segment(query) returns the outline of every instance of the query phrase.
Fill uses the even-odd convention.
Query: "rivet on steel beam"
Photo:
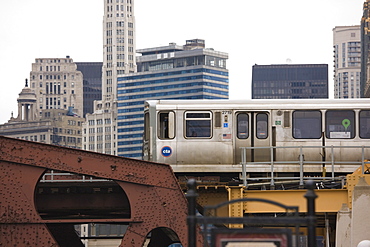
[[[110,166],[112,171],[115,171],[117,167],[116,165],[112,165]]]

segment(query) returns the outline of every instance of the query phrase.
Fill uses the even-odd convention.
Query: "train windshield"
[[[161,139],[173,139],[175,136],[175,129],[174,131],[175,125],[175,121],[174,116],[175,116],[174,112],[160,112],[158,116],[159,124],[158,137]]]
[[[144,141],[148,141],[149,139],[149,134],[150,136],[149,129],[149,114],[147,111],[144,115]]]

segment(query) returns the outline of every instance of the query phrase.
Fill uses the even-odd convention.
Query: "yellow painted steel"
[[[244,207],[244,203],[242,202],[239,202],[235,203],[229,204],[229,217],[243,217],[244,215],[243,209]],[[229,201],[243,198],[244,194],[243,192],[245,188],[237,186],[239,187],[226,187],[226,188],[228,192],[228,197]],[[229,224],[229,228],[243,228],[243,224]]]
[[[258,191],[244,190],[242,196],[244,198],[255,198],[266,199],[278,202],[287,206],[299,206],[299,212],[307,212],[307,202],[305,196],[306,190],[268,190]],[[348,203],[347,190],[343,189],[324,189],[320,190],[315,191],[318,196],[316,200],[316,213],[333,212],[338,212],[341,208],[343,203]],[[285,212],[285,209],[267,203],[255,202],[243,202],[243,213],[274,213]],[[229,187],[230,192],[236,194],[241,188]],[[230,211],[230,216],[241,214],[235,212],[231,213]],[[232,192],[234,189],[236,192]]]
[[[268,199],[289,206],[299,206],[299,212],[307,212],[307,202],[304,196],[306,192],[306,189],[296,190],[249,190],[242,186],[210,185],[206,186],[198,186],[198,191],[199,195],[198,202],[201,205],[213,205],[230,200],[245,198],[253,198]],[[342,208],[343,204],[347,205],[350,210],[352,207],[352,195],[354,187],[358,182],[360,177],[364,177],[367,183],[370,185],[370,164],[365,164],[364,171],[367,174],[363,174],[362,167],[358,168],[354,173],[347,175],[347,182],[344,189],[318,189],[314,191],[318,196],[315,203],[315,208],[317,213],[336,213]],[[242,217],[246,213],[276,213],[285,212],[283,209],[273,205],[259,202],[242,202],[240,203],[231,204],[227,209],[226,207],[217,211],[217,216]],[[242,227],[241,223],[228,226],[231,228],[238,228]]]
[[[198,195],[197,202],[200,206],[212,205],[216,205],[217,204],[222,203],[228,200],[228,193],[226,189],[226,186],[214,185],[215,186],[209,185],[205,186],[201,185],[197,187],[197,191]],[[229,211],[227,207],[223,207],[219,209],[218,209],[214,216],[222,216],[226,217],[229,215]]]
[[[366,163],[365,165],[364,163],[364,171],[362,171],[362,167],[360,167],[353,172],[353,173],[346,176],[347,177],[347,181],[346,188],[348,191],[348,206],[351,210],[352,208],[352,196],[354,187],[358,182],[360,178],[360,177],[364,177],[366,182],[370,185],[370,164]],[[368,162],[368,160],[365,160],[365,162]],[[367,174],[363,174],[363,172],[365,173]]]

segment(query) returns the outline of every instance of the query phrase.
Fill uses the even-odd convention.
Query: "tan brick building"
[[[37,104],[37,99],[35,91],[28,87],[27,82],[25,86],[17,99],[18,103],[18,113],[17,117],[13,117],[13,114],[7,123],[0,125],[0,135],[32,141],[42,142],[42,143],[58,145],[74,148],[81,149],[82,145],[82,124],[85,120],[85,119],[76,115],[71,108],[69,110],[59,109],[49,109],[41,110],[41,114],[39,114],[36,106]]]
[[[32,70],[30,73],[30,89],[34,90],[37,96],[36,106],[40,115],[42,110],[53,109],[59,109],[68,110],[68,107],[74,107],[74,113],[83,117],[83,76],[81,72],[77,70],[77,66],[69,56],[65,58],[37,58],[32,65]]]

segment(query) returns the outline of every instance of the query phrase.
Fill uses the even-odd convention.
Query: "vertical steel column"
[[[306,182],[306,185],[307,191],[304,197],[307,199],[307,213],[308,233],[308,246],[312,247],[316,247],[316,225],[315,204],[315,200],[317,197],[316,193],[314,191],[315,186],[315,182],[311,180],[310,180]]]
[[[300,180],[299,184],[300,188],[303,188],[304,183],[303,178],[304,173],[303,162],[304,164],[303,151],[302,146],[300,146],[299,165],[300,163]]]
[[[334,170],[335,172],[334,165],[335,162],[334,157],[334,149],[332,144],[331,149],[331,158],[332,172],[332,177],[333,181],[335,177]]]
[[[247,179],[246,175],[247,177],[246,168],[246,159],[247,161],[246,154],[246,148],[240,148],[242,149],[241,156],[242,172],[242,174],[243,186],[247,187],[248,183],[247,185]]]
[[[364,145],[363,147],[362,145],[362,156],[361,165],[362,169],[361,174],[364,174],[365,172],[364,161],[365,163]]]
[[[195,247],[196,245],[196,199],[198,195],[196,192],[196,183],[195,179],[189,179],[187,183],[188,189],[186,196],[188,200],[188,214],[187,218],[188,228],[188,247]]]
[[[270,148],[270,162],[271,170],[271,174],[270,189],[273,190],[275,189],[274,178],[274,148],[272,145]]]

